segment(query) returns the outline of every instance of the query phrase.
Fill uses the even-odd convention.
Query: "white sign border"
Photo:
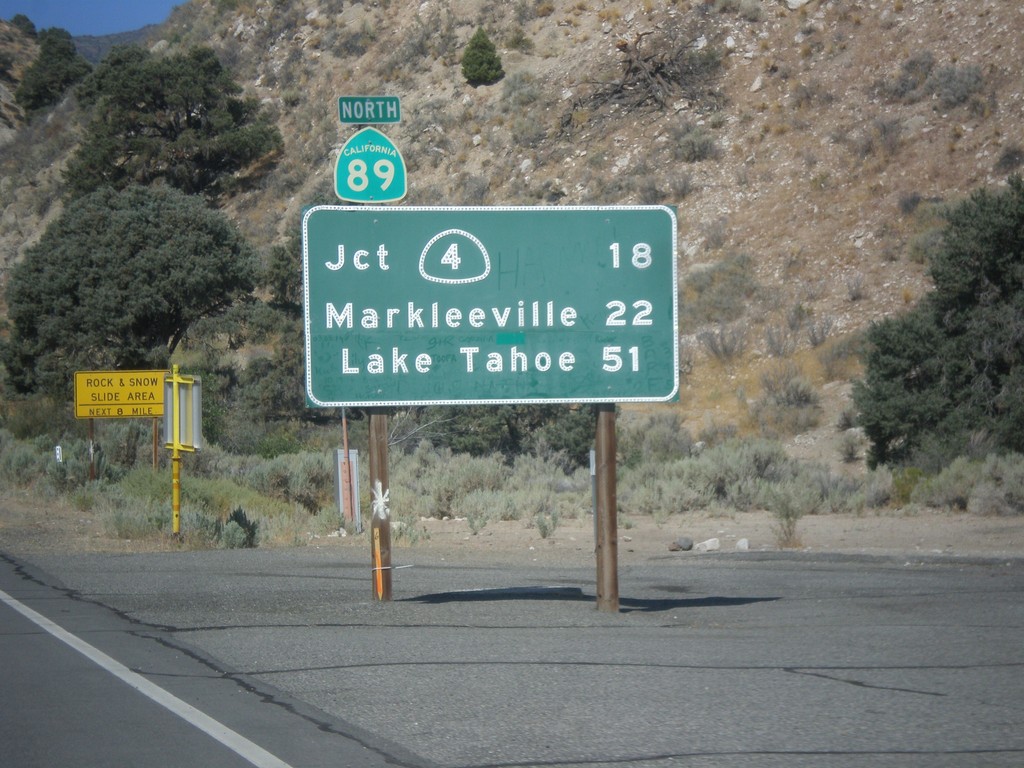
[[[392,407],[422,405],[513,405],[558,404],[643,403],[672,402],[677,398],[680,383],[679,364],[678,218],[675,209],[664,205],[568,206],[438,206],[316,205],[304,211],[302,222],[302,272],[303,288],[305,395],[308,401],[318,407]],[[311,319],[309,309],[309,281],[308,220],[315,212],[323,211],[388,212],[404,211],[438,213],[485,212],[525,212],[543,214],[571,211],[582,212],[661,211],[668,214],[672,224],[672,286],[673,386],[668,395],[629,397],[476,399],[430,400],[385,400],[326,402],[318,400],[312,395],[311,344]]]

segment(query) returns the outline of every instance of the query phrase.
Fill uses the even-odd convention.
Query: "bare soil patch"
[[[1024,518],[992,518],[919,510],[912,513],[895,512],[865,515],[818,515],[801,518],[797,528],[803,551],[851,554],[907,556],[941,555],[1000,558],[1024,556]],[[683,557],[713,557],[721,553],[777,551],[774,516],[767,512],[738,512],[724,515],[680,514],[659,522],[651,518],[630,519],[626,525],[620,524],[617,543],[620,562],[638,561],[660,556]],[[571,560],[577,557],[591,559],[594,552],[593,518],[563,522],[546,538],[520,521],[491,523],[474,534],[465,520],[422,521],[423,535],[411,548],[456,556],[462,553],[513,557],[527,561]],[[670,546],[682,536],[697,543],[717,538],[720,549],[706,553],[675,551]],[[400,539],[395,549],[399,558],[404,546]],[[737,547],[745,539],[747,550]]]
[[[1024,517],[989,517],[916,509],[859,515],[815,515],[802,518],[796,527],[803,552],[920,557],[931,556],[1024,558]],[[589,517],[563,521],[546,537],[522,521],[490,522],[475,533],[467,520],[421,520],[405,531],[400,523],[393,526],[393,564],[413,559],[464,560],[496,559],[501,561],[586,563],[594,560],[594,521]],[[712,558],[724,553],[777,551],[774,516],[766,512],[742,512],[715,514],[693,512],[659,520],[633,517],[620,520],[617,543],[619,562],[626,564],[656,557]],[[7,493],[0,501],[0,549],[14,554],[69,552],[104,552],[117,553],[179,550],[183,545],[168,535],[131,541],[117,538],[99,516],[75,509],[59,500],[43,499],[24,493]],[[310,533],[306,545],[324,548],[369,546],[367,534],[318,536]],[[696,543],[717,538],[721,549],[707,553],[672,551],[672,543],[684,536]],[[745,539],[748,550],[737,547]]]

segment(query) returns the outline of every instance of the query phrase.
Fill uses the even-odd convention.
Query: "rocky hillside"
[[[338,95],[385,94],[401,97],[403,121],[385,130],[407,159],[411,205],[502,204],[532,205],[658,203],[678,206],[685,384],[679,408],[694,431],[730,428],[804,435],[815,426],[832,431],[855,367],[855,333],[873,320],[913,304],[927,288],[923,259],[936,228],[935,204],[958,199],[979,185],[1000,184],[1024,162],[1024,6],[1003,0],[685,0],[636,3],[612,0],[390,1],[295,0],[284,5],[263,0],[193,0],[175,9],[156,46],[211,45],[246,87],[276,111],[287,149],[270,173],[222,204],[250,238],[264,248],[296,236],[302,206],[332,200],[334,156],[351,131],[337,120]],[[0,156],[0,259],[15,260],[59,209],[60,167],[75,144],[79,118],[72,101],[17,131]],[[783,364],[817,388],[825,411],[812,418],[773,419],[766,398],[769,375]],[[479,26],[496,42],[507,75],[494,86],[469,87],[459,71],[461,49]]]
[[[14,95],[27,67],[31,65],[39,50],[34,40],[22,34],[19,30],[5,22],[0,21],[0,146],[13,140],[18,130],[24,126],[24,115],[16,104]]]

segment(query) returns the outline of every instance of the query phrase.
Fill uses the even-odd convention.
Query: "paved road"
[[[395,572],[395,602],[371,603],[367,554],[358,549],[300,549],[12,558],[0,568],[0,587],[91,642],[291,765],[490,767],[837,766],[1024,766],[1024,561],[870,559],[802,554],[671,555],[620,565],[621,613],[595,611],[593,564],[475,564],[439,560],[428,551],[399,550],[400,560],[416,567]],[[21,621],[10,624],[2,617],[4,665],[19,657],[11,636],[27,632]],[[81,670],[52,675],[76,689]],[[63,729],[63,714],[43,721],[55,733]],[[6,712],[10,694],[4,677],[0,706]]]
[[[3,747],[5,765],[28,766],[197,765],[237,768],[250,763],[188,724],[56,638],[40,632],[40,627],[6,605],[0,606],[0,659],[0,688],[3,692],[0,720],[0,743]],[[125,737],[145,733],[145,739]]]
[[[258,691],[195,648],[176,641],[172,628],[145,626],[103,602],[70,590],[34,568],[0,553],[0,764],[7,768],[155,766],[162,768],[218,768],[310,766],[386,766],[390,756],[360,742],[358,728],[344,735],[321,720],[322,714],[281,691]],[[395,754],[403,754],[398,745],[388,745]]]

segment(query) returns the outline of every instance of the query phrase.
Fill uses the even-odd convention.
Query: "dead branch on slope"
[[[596,112],[611,106],[619,106],[627,113],[642,111],[662,111],[680,101],[718,108],[722,102],[716,87],[722,60],[721,55],[709,46],[700,44],[701,37],[680,38],[679,34],[658,29],[636,34],[632,40],[619,39],[615,46],[622,55],[622,75],[615,82],[587,82],[593,89],[590,93],[577,99],[569,113],[562,118],[561,126],[564,133],[571,133],[579,121],[573,116],[583,112]]]

